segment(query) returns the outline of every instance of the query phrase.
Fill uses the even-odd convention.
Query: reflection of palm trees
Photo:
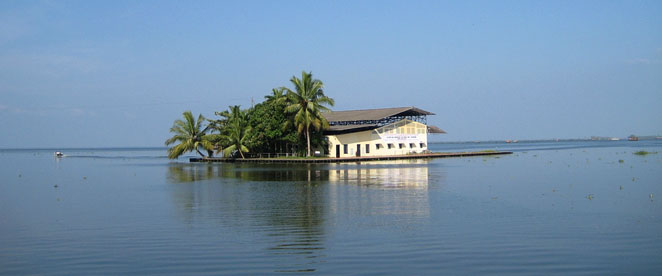
[[[240,163],[214,164],[201,164],[172,164],[168,169],[168,180],[173,183],[185,183],[211,179],[214,178],[223,179],[231,178],[243,181],[276,181],[280,182],[289,181],[329,181],[329,169],[323,165],[318,165],[302,166],[299,164],[262,164]]]
[[[267,198],[267,205],[278,207],[278,211],[267,213],[267,222],[269,226],[273,227],[273,231],[269,234],[275,244],[267,249],[274,254],[291,256],[295,262],[279,264],[277,271],[291,272],[300,271],[315,271],[315,264],[319,262],[320,251],[324,249],[323,237],[324,207],[325,203],[323,185],[313,185],[301,182],[288,184],[286,189],[289,196],[277,196]]]
[[[257,166],[249,164],[238,164],[180,165],[169,166],[167,179],[172,183],[176,183],[173,196],[178,209],[182,210],[187,224],[193,223],[196,218],[205,218],[224,217],[217,222],[238,232],[253,231],[257,228],[266,230],[269,245],[265,248],[269,253],[285,257],[283,262],[278,263],[274,271],[315,271],[321,252],[324,248],[323,237],[325,194],[326,185],[320,185],[319,181],[308,182],[308,168],[290,170]],[[314,179],[320,179],[324,174],[313,169],[311,173]],[[276,180],[281,182],[267,182],[263,180]]]
[[[167,178],[170,182],[177,183],[182,183],[193,182],[208,179],[213,177],[214,168],[210,166],[186,165],[175,164],[168,167],[168,174]]]

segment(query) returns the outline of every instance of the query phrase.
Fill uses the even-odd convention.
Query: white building
[[[415,107],[403,107],[399,108],[392,108],[330,112],[323,114],[329,122],[330,128],[324,131],[329,147],[327,151],[329,157],[349,157],[372,156],[400,155],[427,152],[428,146],[427,137],[428,133],[446,133],[439,128],[427,125],[426,116],[435,114]]]

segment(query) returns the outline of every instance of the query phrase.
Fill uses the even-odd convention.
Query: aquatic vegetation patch
[[[635,155],[644,156],[650,154],[657,154],[657,152],[651,152],[645,151],[641,150],[643,151],[639,151],[632,153]]]

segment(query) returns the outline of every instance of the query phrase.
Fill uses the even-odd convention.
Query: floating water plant
[[[622,163],[624,163],[624,161],[625,160],[621,159],[617,162]]]
[[[592,200],[594,196],[592,195],[594,194],[589,194],[586,198],[590,200]]]
[[[635,155],[644,156],[650,154],[657,154],[657,152],[651,152],[645,151],[641,150],[643,151],[639,151],[632,153]]]

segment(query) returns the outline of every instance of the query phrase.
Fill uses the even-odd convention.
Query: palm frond
[[[236,145],[229,145],[231,146],[227,147],[223,150],[223,154],[227,157],[227,156],[231,155],[231,154],[235,149],[236,151]]]

